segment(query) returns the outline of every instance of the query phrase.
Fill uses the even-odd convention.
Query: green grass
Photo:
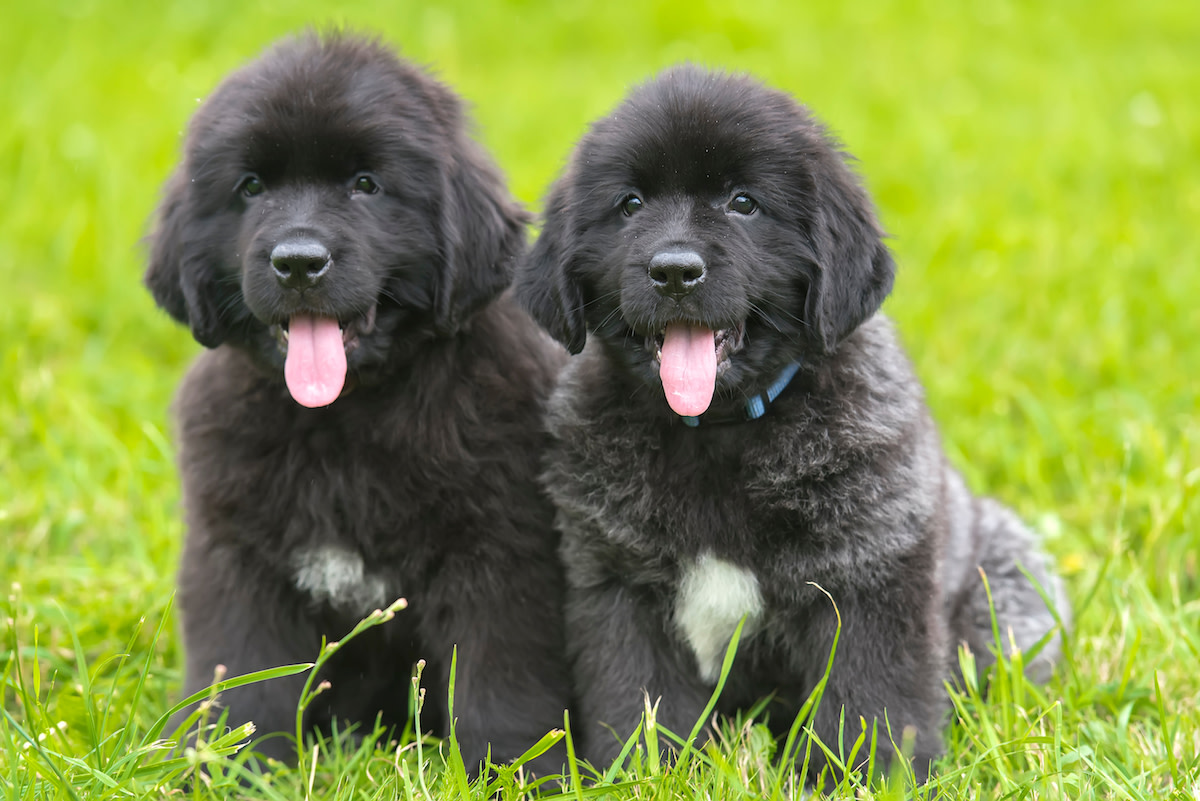
[[[899,3],[691,2],[316,3],[66,0],[6,5],[0,30],[0,287],[0,697],[0,794],[15,799],[157,797],[179,787],[188,765],[166,760],[155,729],[180,694],[180,653],[169,602],[182,533],[168,412],[171,393],[198,345],[154,307],[139,283],[145,257],[139,241],[197,98],[276,37],[316,21],[379,31],[417,61],[433,65],[473,103],[481,137],[508,172],[514,191],[533,208],[587,122],[612,106],[631,83],[682,59],[753,72],[804,99],[842,136],[878,201],[902,270],[887,310],[899,321],[952,454],[975,488],[1001,497],[1039,527],[1065,575],[1078,615],[1062,672],[1047,687],[1031,687],[1004,665],[986,695],[958,694],[936,789],[951,798],[1196,798],[1200,793],[1200,41],[1200,16],[1194,2],[953,2]],[[522,785],[514,771],[466,790],[449,742],[378,747],[369,735],[361,746],[338,742],[245,787],[249,797],[405,798],[514,796]],[[771,762],[780,747],[758,727],[733,723],[716,747],[673,766],[656,758],[657,728],[631,753],[635,769],[605,776],[615,797],[788,798],[790,779]],[[190,783],[196,797],[227,797],[241,761],[215,761],[209,780]],[[565,797],[592,798],[595,775],[578,765]],[[906,792],[898,778],[867,793],[890,799]]]

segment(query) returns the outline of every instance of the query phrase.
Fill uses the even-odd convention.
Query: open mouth
[[[343,323],[336,318],[305,311],[292,314],[288,319],[271,327],[278,346],[285,356],[284,376],[289,392],[297,403],[312,408],[330,405],[338,398],[345,384],[347,369],[347,355],[358,347],[360,336],[371,333],[375,326],[377,307],[373,304],[364,314]]]
[[[376,320],[377,306],[373,304],[365,314],[361,315],[346,322],[337,322],[342,339],[344,350],[348,355],[359,345],[359,336],[369,334],[374,330]],[[288,350],[291,319],[270,326],[269,330],[274,337],[280,353],[287,355]]]
[[[717,373],[718,377],[728,369],[731,355],[741,349],[745,331],[745,323],[739,323],[734,328],[720,329],[713,332],[714,338],[714,350],[717,362]],[[656,361],[661,364],[663,355],[662,350],[664,344],[666,329],[648,338],[647,344],[654,353]],[[686,324],[696,328],[704,327],[697,324]]]
[[[717,378],[729,368],[731,355],[742,347],[745,330],[744,323],[715,331],[702,324],[682,321],[668,323],[663,331],[649,338],[647,344],[654,352],[667,401],[673,411],[682,416],[698,416],[708,409],[713,397]]]

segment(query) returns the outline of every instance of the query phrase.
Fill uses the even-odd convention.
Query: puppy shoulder
[[[621,398],[618,386],[623,386],[622,377],[601,350],[601,344],[593,338],[579,355],[571,357],[559,374],[555,390],[549,402],[549,418],[551,429],[564,435],[572,430],[587,429],[593,432],[603,432],[606,437],[622,429],[622,421],[632,413],[628,398]]]
[[[186,429],[193,425],[205,425],[220,420],[236,426],[243,420],[253,420],[256,415],[250,409],[254,397],[261,394],[269,383],[244,352],[232,346],[224,345],[215,349],[202,351],[188,369],[176,392],[173,404],[174,411],[181,427]],[[253,422],[247,424],[247,430],[253,430]]]
[[[923,426],[928,415],[923,390],[891,320],[881,313],[877,313],[843,341],[829,359],[815,388],[815,394],[832,430],[864,444],[874,441],[884,442],[903,435],[915,426]]]
[[[901,401],[923,401],[923,391],[902,342],[894,322],[882,312],[878,312],[862,324],[839,348],[837,364],[861,384],[887,396],[888,402]]]
[[[564,349],[543,332],[507,293],[479,311],[456,335],[457,341],[448,351],[450,362],[439,369],[445,386],[441,391],[456,394],[459,403],[469,402],[475,407],[479,419],[490,425],[499,420],[525,420],[542,430],[546,404],[567,356]]]
[[[771,434],[747,452],[747,466],[753,488],[776,494],[793,487],[838,476],[840,482],[861,482],[863,490],[926,481],[920,477],[940,475],[941,446],[926,407],[923,392],[889,319],[878,313],[845,339],[834,352],[805,367],[795,380],[795,389],[780,395],[771,414]]]
[[[499,356],[501,361],[509,362],[517,369],[519,377],[526,378],[544,388],[546,395],[555,383],[560,372],[567,363],[569,356],[565,348],[544,331],[515,300],[512,290],[507,290],[487,310],[491,323],[484,335],[495,337],[503,351]]]

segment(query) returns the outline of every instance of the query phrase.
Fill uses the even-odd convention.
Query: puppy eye
[[[265,186],[259,177],[252,172],[242,177],[238,184],[237,189],[244,197],[252,197],[260,194],[265,190]]]
[[[643,207],[643,202],[640,197],[633,195],[629,195],[623,202],[620,208],[623,214],[629,218]]]
[[[738,194],[729,202],[729,209],[737,214],[748,215],[753,214],[758,208],[757,202],[746,194]]]
[[[376,194],[379,190],[379,186],[371,176],[363,174],[357,177],[354,182],[353,188],[355,192],[370,194]]]

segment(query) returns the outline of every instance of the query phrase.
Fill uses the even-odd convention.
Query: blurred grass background
[[[74,631],[90,660],[120,651],[140,618],[158,619],[172,591],[181,531],[168,409],[173,388],[199,346],[155,308],[139,282],[145,258],[140,242],[189,115],[220,78],[278,37],[315,23],[376,32],[456,87],[472,104],[480,136],[506,170],[515,193],[534,209],[584,126],[657,68],[683,60],[752,73],[799,96],[840,135],[873,192],[901,268],[888,309],[900,324],[952,454],[974,487],[1009,501],[1044,532],[1079,608],[1072,669],[1052,688],[1079,717],[1071,736],[1107,744],[1134,776],[1179,743],[1181,760],[1200,753],[1200,564],[1200,101],[1200,7],[1190,0],[799,3],[774,0],[738,4],[708,0],[395,3],[74,0],[6,5],[0,29],[0,429],[0,589],[11,592],[12,641],[36,651],[53,686],[42,694],[70,720]],[[156,716],[179,691],[176,640],[158,644],[148,700],[130,714]],[[1160,713],[1146,700],[1157,678],[1171,706]],[[0,668],[18,645],[0,649]]]

